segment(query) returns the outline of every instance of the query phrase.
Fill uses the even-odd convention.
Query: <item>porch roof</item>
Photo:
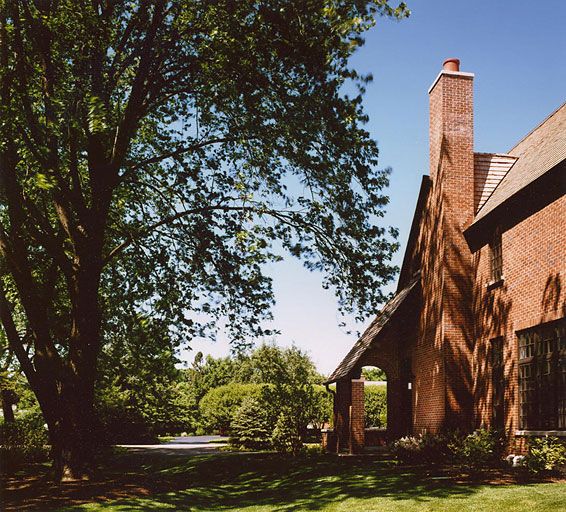
[[[370,347],[372,342],[387,324],[394,314],[403,303],[420,280],[420,275],[415,275],[405,288],[397,292],[383,308],[374,320],[354,345],[326,382],[327,385],[347,376],[349,372],[353,369],[363,355]]]

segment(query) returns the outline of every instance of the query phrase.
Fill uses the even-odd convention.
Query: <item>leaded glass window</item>
[[[519,357],[519,405],[520,427],[524,429],[539,430],[566,430],[566,319],[542,325],[518,333]]]
[[[501,231],[498,227],[495,232],[491,243],[490,244],[490,254],[491,276],[491,281],[494,283],[500,281],[503,277],[503,266],[502,243],[502,238]]]

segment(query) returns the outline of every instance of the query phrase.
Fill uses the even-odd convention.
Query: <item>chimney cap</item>
[[[446,59],[443,63],[443,70],[450,71],[452,71],[459,72],[460,60],[455,58],[448,58],[450,59]]]

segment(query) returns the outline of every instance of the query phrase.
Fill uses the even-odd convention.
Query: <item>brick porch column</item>
[[[350,421],[350,453],[362,453],[365,445],[364,414],[364,380],[360,379],[353,379],[351,382],[351,398]]]

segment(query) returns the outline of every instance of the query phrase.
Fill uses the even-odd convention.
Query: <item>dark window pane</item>
[[[518,333],[519,363],[519,411],[520,427],[524,429],[537,429],[546,430],[557,429],[566,430],[566,320],[543,325]]]

